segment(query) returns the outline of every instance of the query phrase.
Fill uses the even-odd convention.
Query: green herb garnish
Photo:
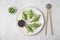
[[[8,10],[9,13],[12,14],[16,11],[15,10],[14,7],[9,7]]]

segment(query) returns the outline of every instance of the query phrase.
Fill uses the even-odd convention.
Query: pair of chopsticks
[[[50,17],[50,22],[51,32],[52,36],[53,34],[52,22],[51,11],[51,6],[52,8],[51,4],[47,4],[46,6],[47,10],[46,21],[45,31],[45,35],[47,35],[47,28],[48,20],[48,16],[51,16]],[[49,14],[50,14],[51,15],[49,15]]]

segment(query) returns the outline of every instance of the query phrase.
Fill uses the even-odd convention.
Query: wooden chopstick
[[[45,35],[47,35],[47,30],[48,18],[48,10],[47,8],[46,20],[45,32]]]
[[[53,32],[52,21],[51,10],[50,8],[50,23],[51,27],[50,25],[51,29],[51,33],[53,36]]]
[[[51,4],[47,4],[46,6],[47,10],[46,21],[45,33],[46,36],[47,34],[47,30],[48,18],[48,14],[50,14],[50,23],[51,27],[50,25],[51,29],[52,36],[53,34],[52,22],[51,11]]]

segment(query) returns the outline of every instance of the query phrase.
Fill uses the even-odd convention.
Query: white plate
[[[35,13],[39,15],[40,13],[41,16],[39,20],[39,24],[40,23],[43,25],[41,26],[35,30],[33,30],[35,31],[31,33],[27,33],[26,29],[24,28],[19,27],[17,23],[17,26],[20,33],[28,35],[32,35],[36,34],[41,31],[42,27],[43,29],[44,22],[44,18],[41,12],[41,11],[36,8],[32,7],[29,7],[25,8],[21,10],[20,9],[17,13],[17,19],[20,20],[21,20],[21,15],[23,10],[27,10],[30,9]],[[18,24],[18,21],[17,22]]]

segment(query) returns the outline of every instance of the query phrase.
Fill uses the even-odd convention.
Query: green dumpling
[[[38,21],[41,15],[34,15],[34,19],[33,17],[32,22],[34,22]]]
[[[32,27],[31,29],[30,25],[26,25],[25,27],[28,32],[33,32]]]
[[[41,23],[37,24],[39,23],[32,23],[31,26],[31,28],[36,29],[41,26]]]
[[[27,15],[25,11],[23,11],[22,14],[22,18],[23,20],[27,20]]]
[[[33,16],[33,12],[34,11],[30,10],[28,12],[28,17],[30,20]]]

